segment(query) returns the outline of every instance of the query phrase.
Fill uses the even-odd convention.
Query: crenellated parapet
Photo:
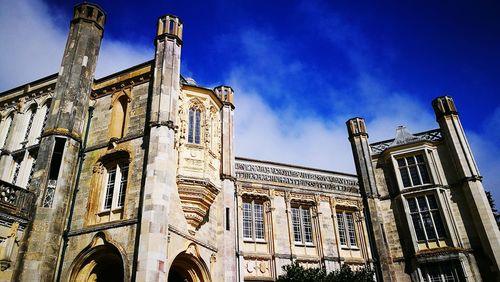
[[[229,86],[227,86],[222,85],[214,88],[214,91],[219,99],[225,103],[228,103],[234,106],[234,93],[233,89]]]
[[[182,45],[182,40],[183,26],[182,22],[179,17],[172,15],[165,15],[158,18],[157,29],[157,38],[168,37],[172,38],[177,39],[180,45]]]
[[[82,3],[74,7],[74,14],[72,20],[72,24],[81,21],[85,21],[94,23],[99,29],[103,30],[106,19],[106,15],[103,9],[99,6],[95,4],[89,3]]]

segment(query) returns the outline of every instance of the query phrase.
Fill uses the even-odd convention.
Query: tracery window
[[[13,125],[13,113],[10,113],[7,118],[2,122],[1,126],[2,130],[0,138],[0,147],[4,147],[7,139],[10,136]]]
[[[23,139],[25,142],[28,138],[29,137],[35,115],[36,109],[37,108],[33,107],[29,110],[28,115],[28,117],[27,122],[25,134]]]
[[[401,177],[402,182],[404,187],[410,187],[422,185],[431,183],[425,160],[422,154],[410,156],[397,159],[397,161]]]
[[[446,235],[445,227],[441,217],[437,201],[434,194],[427,194],[409,198],[407,198],[408,207],[416,236],[418,242],[423,242],[434,241],[440,239],[444,239]]]
[[[193,106],[189,109],[188,126],[188,143],[196,144],[200,144],[201,142],[201,111],[197,106]]]
[[[263,203],[253,200],[248,200],[243,202],[243,236],[245,240],[251,240],[256,241],[265,239],[264,232],[264,208]]]
[[[309,206],[305,206],[299,205],[301,206],[295,206],[291,208],[292,216],[292,223],[294,236],[294,240],[296,244],[313,244],[312,227],[311,212]]]
[[[21,160],[15,160],[14,163],[14,171],[12,180],[12,184],[16,184],[18,180],[19,175],[21,166]]]
[[[357,247],[356,231],[353,213],[348,211],[338,211],[337,214],[337,222],[339,235],[339,239],[341,246],[348,247],[348,248]]]

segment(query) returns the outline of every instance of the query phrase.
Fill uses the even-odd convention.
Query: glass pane
[[[302,242],[302,237],[300,225],[299,210],[298,208],[292,208],[292,221],[294,236],[294,241],[297,242]]]
[[[198,110],[196,111],[195,112],[196,116],[195,117],[195,139],[194,143],[196,144],[200,144],[200,111]]]
[[[310,210],[308,209],[302,209],[302,218],[304,230],[304,241],[307,243],[311,243],[313,242],[312,235],[312,230],[311,219]]]
[[[243,204],[243,237],[253,239],[252,236],[252,216],[251,203],[245,202]]]
[[[398,165],[401,169],[401,167],[405,167],[406,165],[405,160],[403,159],[398,159],[398,161],[397,159]]]
[[[413,156],[411,157],[407,157],[406,160],[408,164],[408,165],[412,165],[415,164],[415,160]]]
[[[255,228],[255,238],[258,239],[264,239],[264,224],[263,209],[263,205],[261,204],[254,204],[254,208]]]
[[[416,185],[420,185],[422,184],[420,179],[419,176],[418,171],[416,166],[409,166],[410,173],[412,181],[414,186]]]
[[[427,195],[428,202],[430,207],[430,209],[436,209],[438,208],[437,203],[435,196],[431,194],[432,195]]]
[[[422,179],[422,183],[427,184],[425,183],[430,183],[430,180],[427,169],[425,164],[420,164],[419,166],[420,174]]]
[[[410,217],[412,217],[412,221],[415,229],[415,231],[417,238],[418,241],[425,241],[426,239],[425,234],[423,230],[423,227],[419,214],[414,214]]]
[[[401,177],[403,182],[403,186],[406,187],[410,187],[412,186],[408,172],[406,167],[402,167],[404,168],[400,168]]]
[[[408,204],[410,212],[418,212],[418,210],[416,200],[415,198],[409,198],[408,200]]]
[[[427,200],[426,202],[426,197],[424,196],[419,196],[418,198],[417,196],[418,205],[420,209],[420,211],[427,211],[428,209]]]
[[[192,109],[190,109],[189,112],[188,130],[188,141],[189,143],[193,143],[194,138],[193,134],[194,134],[193,130],[194,124],[194,110]]]
[[[126,191],[127,187],[128,171],[128,165],[125,165],[121,167],[121,172],[120,189],[118,197],[118,207],[123,207],[124,205]]]
[[[433,211],[432,214],[438,235],[439,238],[445,238],[446,236],[446,234],[443,222],[442,221],[439,211]]]
[[[431,216],[429,212],[424,212],[426,213],[422,213],[423,225],[424,223],[425,230],[427,234],[427,237],[429,240],[436,239],[436,235],[432,221]]]
[[[417,163],[424,163],[424,160],[423,155],[416,155],[415,158],[416,156]]]
[[[113,169],[108,170],[108,178],[105,196],[104,205],[104,209],[110,209],[112,205],[112,201],[113,197],[114,189],[116,174],[116,167],[112,168]]]
[[[342,213],[337,213],[337,221],[339,232],[339,240],[341,245],[347,245],[347,241],[346,236],[344,218],[344,214]]]
[[[351,246],[356,246],[355,225],[354,227],[353,213],[346,213],[347,229],[348,227],[349,242]]]

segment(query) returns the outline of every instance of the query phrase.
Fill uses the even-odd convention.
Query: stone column
[[[396,281],[392,274],[389,264],[391,263],[390,253],[384,245],[383,238],[383,232],[382,227],[383,221],[378,211],[378,206],[379,196],[376,182],[372,164],[371,151],[369,145],[365,123],[363,118],[352,118],[346,122],[350,141],[359,182],[360,189],[362,196],[366,220],[368,237],[374,260],[375,270],[378,281]]]
[[[482,184],[482,180],[471,150],[460,121],[453,99],[448,96],[443,96],[435,99],[432,104],[442,133],[447,145],[460,181],[466,201],[472,216],[475,229],[478,235],[481,246],[489,261],[490,276],[485,273],[483,277],[489,277],[493,280],[500,281],[500,232],[493,215]],[[479,258],[480,251],[476,250],[476,253]]]
[[[163,16],[158,19],[158,26],[156,40],[156,49],[153,73],[153,85],[150,99],[149,132],[147,150],[147,157],[146,177],[142,200],[138,256],[136,276],[136,281],[166,281],[168,276],[167,255],[168,217],[171,193],[176,190],[176,165],[175,136],[180,88],[180,57],[182,41],[182,22],[176,16]]]
[[[75,6],[69,34],[61,66],[57,80],[53,102],[47,121],[46,128],[41,136],[39,153],[37,159],[34,176],[29,189],[35,191],[38,196],[32,220],[25,231],[20,249],[19,260],[13,275],[13,281],[53,281],[56,273],[65,221],[74,187],[74,180],[79,159],[79,153],[92,84],[103,32],[103,28],[105,21],[105,13],[99,6],[86,3]]]
[[[235,180],[234,132],[233,128],[234,126],[234,102],[233,97],[234,93],[232,88],[228,86],[217,86],[214,90],[217,96],[224,102],[221,111],[222,119],[222,153],[221,172],[224,213],[223,251],[223,257],[224,281],[237,281],[238,274],[236,244],[238,234],[236,222]],[[244,274],[240,273],[240,277]]]

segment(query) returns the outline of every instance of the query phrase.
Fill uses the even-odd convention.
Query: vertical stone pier
[[[178,17],[169,15],[158,18],[157,35],[155,41],[156,49],[153,73],[153,82],[151,97],[151,110],[149,114],[149,135],[147,157],[146,177],[142,203],[142,215],[140,221],[139,250],[136,277],[136,281],[166,281],[168,274],[167,264],[168,260],[167,247],[168,226],[169,222],[168,217],[171,192],[176,188],[176,170],[177,163],[175,145],[175,139],[180,87],[180,57],[182,41],[182,23]]]
[[[479,254],[484,252],[477,252],[478,263],[481,267],[481,261],[487,264],[489,269],[493,275],[487,279],[493,281],[500,281],[500,232],[493,215],[482,184],[482,179],[460,121],[458,113],[453,100],[450,96],[443,96],[435,99],[432,104],[439,124],[447,145],[457,173],[461,179],[459,184],[461,187],[472,217],[475,219],[473,222],[480,241],[481,247],[488,258],[481,258]]]
[[[37,193],[37,201],[34,209],[32,222],[28,225],[20,247],[20,258],[13,275],[13,281],[53,281],[55,277],[62,240],[63,232],[73,189],[79,157],[79,153],[92,84],[103,32],[105,20],[105,13],[98,5],[86,3],[75,6],[69,34],[57,80],[54,97],[47,121],[46,128],[42,134],[33,180],[29,188]]]
[[[396,281],[392,274],[389,265],[391,261],[390,257],[383,242],[382,217],[379,213],[378,209],[379,195],[375,175],[373,170],[371,154],[366,127],[364,119],[359,117],[350,119],[346,123],[347,127],[357,173],[359,180],[360,191],[362,195],[366,221],[368,237],[370,242],[371,252],[375,262],[377,280],[384,281]]]
[[[222,191],[224,210],[224,216],[223,248],[222,252],[223,258],[224,281],[228,282],[233,281],[238,281],[238,274],[239,270],[236,263],[237,259],[236,244],[238,232],[237,231],[236,217],[235,182],[235,165],[234,142],[234,93],[232,88],[228,86],[217,86],[214,90],[217,95],[223,102],[223,106],[221,110],[222,118],[222,171],[221,175],[222,183]]]

